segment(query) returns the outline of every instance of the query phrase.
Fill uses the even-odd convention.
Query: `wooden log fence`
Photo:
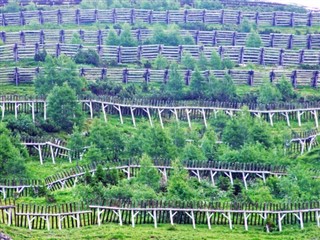
[[[107,121],[107,114],[118,114],[121,125],[125,122],[123,116],[130,116],[134,127],[136,127],[136,117],[146,116],[151,126],[153,126],[154,119],[158,119],[162,128],[164,128],[164,119],[173,117],[179,125],[179,121],[187,121],[189,128],[192,128],[192,120],[202,120],[205,127],[209,126],[207,122],[210,117],[217,117],[218,113],[223,113],[231,117],[236,116],[238,113],[243,111],[242,107],[247,107],[250,114],[254,117],[266,120],[273,126],[275,120],[282,121],[286,121],[288,126],[291,126],[291,120],[297,120],[299,127],[302,126],[303,121],[312,119],[315,123],[315,127],[319,128],[319,120],[320,103],[314,102],[291,104],[284,103],[280,104],[255,104],[233,103],[205,101],[167,101],[140,99],[120,99],[107,96],[98,96],[94,99],[89,99],[83,98],[78,100],[82,105],[83,111],[87,112],[91,118],[98,116],[102,113],[104,120]],[[5,112],[13,113],[17,119],[19,113],[26,113],[34,116],[38,115],[43,117],[43,119],[47,119],[47,106],[49,103],[44,99],[36,99],[32,97],[4,96],[0,98],[0,107],[2,119],[5,117]]]
[[[69,204],[54,205],[50,205],[44,206],[32,204],[18,204],[7,206],[0,206],[0,223],[9,225],[17,227],[27,228],[30,230],[34,229],[45,230],[57,229],[78,228],[85,226],[93,225],[93,217],[92,212],[86,204],[82,203],[67,203]],[[7,211],[8,213],[4,212]]]
[[[60,139],[54,138],[56,139],[48,139],[33,137],[23,137],[21,140],[21,144],[27,147],[28,150],[30,154],[37,155],[39,156],[40,164],[43,165],[44,159],[47,158],[51,158],[53,164],[55,164],[57,158],[67,159],[71,163],[73,159],[77,158],[81,160],[86,148],[81,152],[75,152],[68,148],[66,142]]]
[[[270,176],[274,176],[278,177],[286,175],[286,168],[283,166],[276,166],[261,164],[230,163],[227,163],[212,161],[184,161],[183,166],[188,172],[191,177],[196,177],[199,182],[206,179],[214,186],[215,186],[218,176],[228,177],[229,180],[232,186],[235,179],[240,178],[243,182],[245,189],[248,189],[248,181],[251,181],[255,178],[259,178],[266,182],[266,178]],[[87,172],[93,175],[96,171],[97,166],[101,164],[104,170],[112,169],[116,169],[124,173],[127,179],[136,176],[140,168],[140,164],[139,160],[130,159],[125,161],[121,160],[110,162],[93,163],[88,165],[74,168],[68,171],[64,171],[56,175],[51,176],[45,179],[46,186],[51,190],[56,190],[67,187],[74,187],[82,176]],[[164,182],[167,182],[169,175],[173,168],[170,160],[154,160],[154,166],[160,173]]]
[[[290,143],[291,151],[297,152],[298,150],[302,156],[305,152],[306,151],[310,152],[313,147],[318,146],[319,142],[318,144],[317,138],[320,134],[317,130],[309,130],[311,131],[307,131],[298,133],[293,133],[292,140],[291,138]]]
[[[159,45],[141,45],[137,47],[129,47],[102,45],[96,46],[86,46],[75,44],[58,44],[50,44],[42,45],[38,44],[32,45],[23,45],[17,44],[0,46],[0,61],[12,61],[17,62],[23,59],[34,59],[35,54],[38,54],[40,50],[45,50],[49,54],[57,57],[63,54],[70,57],[74,57],[78,53],[80,49],[85,50],[90,49],[96,51],[102,60],[107,61],[111,61],[117,63],[137,63],[144,59],[151,61],[155,59],[160,54],[170,60],[181,62],[184,53],[189,53],[193,57],[197,59],[202,52],[209,60],[213,51],[220,55],[221,60],[226,58],[236,64],[247,64],[249,63],[261,65],[282,66],[296,66],[301,64],[310,65],[320,65],[320,51],[304,49],[298,50],[287,50],[275,48],[250,48],[238,46],[213,47],[209,46],[191,45],[169,46]]]
[[[175,23],[182,23],[225,24],[235,24],[240,25],[244,18],[259,25],[280,26],[290,27],[301,26],[320,26],[320,12],[297,13],[287,12],[267,12],[245,11],[241,11],[229,9],[215,10],[211,10],[195,9],[156,11],[144,9],[116,8],[114,9],[101,10],[99,9],[63,9],[44,11],[24,11],[16,13],[4,13],[0,14],[0,25],[4,26],[21,25],[27,25],[31,23],[46,24],[85,24],[98,22],[103,23],[122,23],[126,22],[132,24],[140,22],[151,24],[156,23],[162,23],[166,24]]]
[[[76,228],[93,225],[99,225],[111,222],[121,225],[132,225],[133,228],[137,224],[153,224],[156,229],[159,224],[189,224],[194,228],[198,225],[207,225],[210,230],[213,225],[227,225],[231,230],[237,225],[243,225],[245,230],[249,230],[249,226],[259,226],[265,228],[267,232],[274,230],[282,231],[284,226],[298,224],[302,230],[305,224],[315,222],[318,227],[320,227],[320,202],[315,202],[272,204],[274,203],[254,203],[200,202],[186,202],[172,201],[150,200],[139,201],[133,202],[129,200],[113,199],[109,199],[101,202],[88,204],[80,203],[70,203],[58,205],[49,205],[45,206],[30,204],[0,205],[0,223],[23,228],[42,230]],[[271,226],[273,222],[276,226]]]
[[[271,227],[266,219],[272,219],[281,233],[284,224],[299,224],[301,229],[304,229],[304,224],[308,222],[315,222],[319,228],[319,211],[320,213],[319,203],[314,203],[314,208],[299,209],[297,204],[285,205],[287,204],[244,204],[212,203],[198,202],[194,203],[178,202],[149,201],[139,202],[123,201],[121,202],[112,200],[103,205],[90,205],[90,207],[95,213],[95,221],[98,225],[109,222],[117,222],[121,226],[125,224],[131,224],[133,228],[137,224],[154,224],[155,229],[160,224],[191,224],[195,230],[197,224],[206,224],[210,230],[213,225],[228,225],[231,231],[235,225],[243,225],[245,230],[248,231],[248,225],[257,225],[264,226],[269,231]]]
[[[253,70],[234,69],[230,70],[213,70],[201,71],[202,76],[208,79],[212,76],[219,80],[224,78],[225,75],[229,75],[232,79],[234,84],[237,85],[260,86],[267,82],[275,84],[279,83],[283,76],[288,79],[294,88],[301,86],[307,86],[317,88],[320,82],[320,77],[319,70],[303,70],[299,69],[291,70],[285,69],[259,70]],[[150,83],[162,83],[166,84],[170,79],[170,69],[163,70],[147,69],[136,69],[120,68],[79,68],[78,70],[79,76],[83,77],[88,81],[113,81],[124,84],[131,83],[141,83],[145,82]],[[6,68],[0,68],[0,84],[12,84],[16,85],[33,83],[35,79],[44,69],[39,67],[34,68],[14,67],[8,67]],[[191,84],[193,71],[188,69],[184,70],[178,70],[179,74],[184,77],[184,82],[187,86]]]
[[[22,30],[19,32],[8,32],[4,31],[0,32],[0,38],[4,44],[13,44],[18,43],[22,45],[29,44],[67,43],[71,43],[72,39],[75,34],[79,36],[85,45],[102,45],[105,43],[109,33],[109,30],[105,29],[99,30],[84,30],[80,29],[68,30],[60,29],[52,30],[46,29],[44,30]],[[210,31],[188,30],[179,30],[180,36],[191,36],[196,44],[207,46],[245,46],[249,33],[245,33],[233,31],[226,31],[216,30]],[[320,49],[320,34],[314,34],[300,35],[276,33],[272,33],[268,34],[260,34],[263,47],[271,47],[289,49]],[[131,35],[141,44],[152,37],[153,31],[149,29],[137,29],[135,30],[131,30]],[[117,34],[121,34],[121,30],[117,30]]]
[[[30,4],[33,3],[39,6],[44,5],[54,6],[57,5],[76,5],[80,4],[82,0],[18,0],[17,3],[21,6],[25,6]],[[6,6],[9,2],[9,0],[0,0],[0,7]]]
[[[136,176],[140,169],[140,164],[139,160],[133,159],[127,160],[117,160],[106,162],[96,162],[86,165],[74,167],[67,171],[63,171],[48,177],[43,180],[21,179],[0,179],[0,193],[3,199],[29,196],[38,192],[40,187],[47,187],[50,191],[54,191],[66,188],[75,187],[88,170],[90,174],[94,175],[99,164],[102,165],[104,170],[115,169],[121,172],[128,179]],[[220,176],[228,177],[228,178],[233,186],[235,179],[242,179],[246,189],[248,189],[248,182],[252,182],[254,178],[259,178],[266,182],[267,177],[272,176],[280,177],[286,175],[286,167],[262,164],[229,163],[210,161],[183,161],[183,165],[191,177],[196,177],[200,181],[206,180],[211,182],[214,187],[216,185],[215,180]],[[164,160],[156,159],[154,162],[154,167],[158,170],[162,177],[163,181],[167,181],[170,173],[173,168],[170,160]],[[315,177],[319,174],[315,171]]]
[[[42,185],[42,181],[41,180],[25,179],[24,180],[20,179],[0,179],[0,195],[2,195],[2,198],[5,199],[10,198],[14,198],[26,196],[30,196],[32,192],[33,191],[37,191],[36,187],[37,188]]]

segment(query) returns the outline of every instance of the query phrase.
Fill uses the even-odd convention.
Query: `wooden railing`
[[[48,11],[28,11],[16,13],[6,13],[0,14],[0,25],[4,26],[19,25],[27,25],[31,23],[46,24],[84,24],[97,22],[104,23],[121,23],[126,22],[133,24],[139,22],[150,23],[163,23],[167,24],[174,23],[193,23],[216,24],[241,24],[244,18],[261,25],[282,26],[290,27],[299,26],[320,26],[320,12],[301,13],[283,12],[260,12],[248,11],[246,12],[226,9],[222,10],[210,10],[192,9],[178,10],[156,11],[144,9],[129,9],[121,8],[116,9],[101,10],[93,9],[76,10],[70,9],[63,9]]]
[[[101,30],[71,30],[57,29],[53,30],[47,29],[43,30],[22,30],[19,32],[8,32],[4,31],[0,32],[0,40],[6,44],[13,44],[17,43],[22,44],[33,44],[37,43],[41,44],[56,43],[71,43],[74,35],[77,34],[85,45],[103,45],[106,41],[110,30],[103,29]],[[228,31],[216,30],[210,31],[188,30],[178,30],[181,36],[191,36],[196,44],[208,46],[245,46],[249,33],[245,33],[233,31]],[[259,34],[262,41],[262,46],[289,49],[304,49],[320,49],[320,34],[294,35],[296,34],[269,33],[271,34]],[[151,38],[153,34],[153,31],[149,29],[138,29],[134,30],[131,30],[131,35],[140,44]],[[122,30],[116,30],[119,35]]]

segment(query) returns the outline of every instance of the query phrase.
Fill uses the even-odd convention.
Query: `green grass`
[[[97,226],[90,226],[79,229],[53,230],[49,231],[43,230],[34,230],[30,231],[23,228],[0,226],[4,232],[16,240],[23,239],[107,239],[131,239],[135,240],[152,239],[166,239],[175,240],[190,239],[194,240],[201,239],[219,239],[223,240],[228,239],[246,240],[250,239],[254,240],[271,239],[304,239],[315,240],[319,239],[320,230],[314,225],[307,225],[304,230],[300,230],[297,226],[283,226],[283,232],[273,232],[268,234],[263,231],[263,226],[255,227],[249,226],[249,232],[244,231],[243,226],[237,225],[232,231],[226,226],[219,226],[213,225],[212,230],[208,230],[207,225],[198,225],[193,230],[191,225],[177,225],[173,227],[163,224],[159,225],[157,229],[153,229],[153,225],[136,225],[135,229],[130,226],[119,226],[115,224],[106,224],[99,227]]]

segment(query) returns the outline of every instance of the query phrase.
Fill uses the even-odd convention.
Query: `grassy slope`
[[[107,224],[102,226],[90,226],[79,229],[55,230],[50,231],[40,230],[36,230],[30,231],[26,229],[18,228],[14,227],[0,226],[0,229],[10,236],[14,239],[80,239],[153,239],[204,239],[234,239],[241,240],[254,239],[258,240],[265,239],[319,239],[320,231],[315,225],[309,225],[303,230],[299,230],[298,226],[284,226],[284,230],[282,233],[276,232],[268,234],[263,231],[262,227],[249,227],[249,231],[245,232],[242,226],[235,226],[235,229],[229,230],[227,226],[212,226],[212,230],[208,230],[207,225],[198,225],[197,229],[193,230],[191,225],[178,225],[174,228],[172,228],[168,225],[161,225],[155,230],[152,225],[137,225],[134,230],[131,226],[123,226],[121,227],[115,224]]]

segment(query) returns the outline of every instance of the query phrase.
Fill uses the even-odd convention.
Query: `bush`
[[[44,62],[46,58],[47,54],[46,50],[42,50],[44,51],[41,51],[38,53],[34,55],[34,61],[39,62]]]
[[[196,65],[196,61],[189,52],[186,52],[185,54],[184,52],[181,60],[182,65],[187,69],[194,70]]]
[[[225,69],[232,69],[236,66],[235,65],[231,60],[232,59],[227,58],[224,58],[222,61],[222,68]]]
[[[168,60],[163,56],[160,54],[158,54],[158,55],[154,61],[154,65],[157,70],[163,70],[167,68],[168,68],[169,64]]]
[[[95,66],[99,66],[100,62],[100,58],[96,51],[95,51],[91,49],[84,51],[82,50],[78,51],[78,52],[74,57],[74,61],[78,64],[90,64]]]
[[[262,45],[262,41],[259,34],[256,32],[252,32],[254,33],[250,33],[247,37],[246,42],[246,47],[256,48],[260,48]]]

